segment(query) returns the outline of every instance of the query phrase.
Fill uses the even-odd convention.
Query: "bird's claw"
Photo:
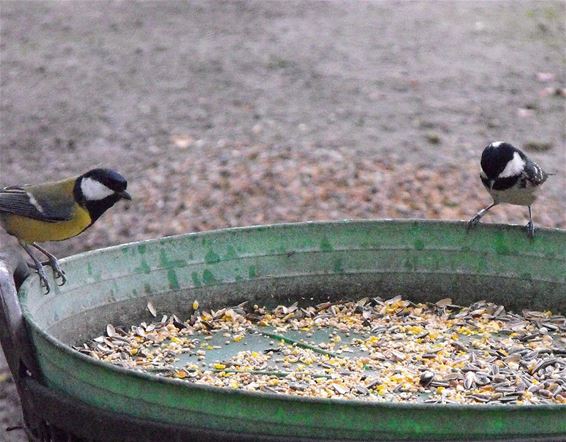
[[[61,278],[61,284],[58,284],[58,286],[63,286],[67,281],[64,270],[59,265],[58,261],[54,260],[49,263],[53,271],[54,277],[57,281],[57,279]]]
[[[42,287],[44,287],[48,290],[44,293],[47,295],[51,292],[51,286],[50,288],[49,283],[47,280],[47,274],[43,268],[42,262],[37,265],[36,264],[32,264],[28,262],[28,266],[36,271],[39,277],[39,281]]]
[[[534,223],[531,221],[529,221],[526,226],[527,232],[529,238],[532,239],[534,238],[534,234],[535,230]]]
[[[45,295],[49,294],[50,292],[50,286],[44,268],[41,266],[34,266],[37,272],[40,279],[40,285],[46,288],[46,292]]]
[[[57,260],[52,260],[54,261],[46,261],[42,262],[42,265],[49,265],[52,269],[54,275],[54,279],[58,279],[61,278],[62,282],[57,286],[63,286],[67,281],[66,275],[64,271],[60,266],[60,265]]]
[[[467,224],[467,231],[468,231],[475,227],[479,222],[481,218],[479,215],[475,215]]]

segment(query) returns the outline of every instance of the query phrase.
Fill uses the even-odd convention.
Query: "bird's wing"
[[[539,166],[534,162],[530,160],[527,160],[521,178],[521,183],[524,184],[522,187],[535,187],[540,185],[544,183],[548,178],[548,174]]]
[[[51,222],[66,221],[72,218],[74,210],[74,200],[72,192],[72,185],[60,182],[35,186],[9,187],[0,190],[0,213],[7,213],[35,219],[47,222]]]

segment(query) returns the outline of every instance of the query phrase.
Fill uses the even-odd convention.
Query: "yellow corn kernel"
[[[182,370],[176,370],[175,373],[175,377],[179,379],[183,379],[187,377],[187,375],[186,371]]]

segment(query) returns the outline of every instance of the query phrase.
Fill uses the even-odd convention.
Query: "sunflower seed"
[[[476,377],[474,372],[472,371],[467,371],[464,377],[464,384],[463,384],[465,389],[470,389],[475,385]]]
[[[155,307],[151,301],[148,301],[147,304],[147,308],[150,313],[153,317],[157,317],[157,311]]]
[[[107,336],[112,338],[112,337],[116,336],[116,332],[115,328],[112,324],[108,324],[106,327],[106,332]]]
[[[421,374],[420,379],[420,384],[425,388],[426,388],[431,384],[434,379],[435,375],[432,371],[426,371]]]

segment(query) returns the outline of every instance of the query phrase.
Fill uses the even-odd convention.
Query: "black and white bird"
[[[474,227],[491,208],[501,203],[516,205],[527,206],[529,211],[529,221],[526,227],[529,237],[534,237],[534,227],[531,207],[537,197],[537,193],[549,175],[538,165],[527,157],[521,150],[506,142],[498,141],[490,144],[483,150],[481,161],[481,169],[480,176],[483,184],[493,199],[493,203],[480,211],[468,222],[468,229]]]

